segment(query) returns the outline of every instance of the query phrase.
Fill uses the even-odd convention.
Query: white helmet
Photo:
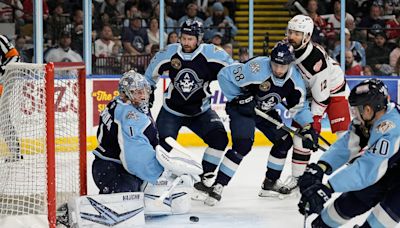
[[[314,23],[312,19],[308,16],[302,15],[297,15],[291,19],[288,23],[288,28],[286,29],[301,32],[303,32],[303,37],[301,46],[296,50],[301,49],[310,41],[313,31],[314,27]]]

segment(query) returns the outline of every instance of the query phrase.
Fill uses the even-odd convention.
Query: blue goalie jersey
[[[151,117],[138,110],[129,103],[125,103],[118,97],[110,102],[105,109],[101,113],[99,127],[97,132],[98,146],[93,152],[98,158],[115,162],[123,165],[126,170],[130,173],[145,181],[155,183],[164,170],[156,158],[155,146],[158,145],[158,134],[154,123]]]
[[[217,75],[221,68],[233,63],[233,59],[222,49],[212,44],[202,44],[192,53],[183,53],[181,44],[171,44],[164,50],[157,53],[151,61],[149,66],[145,72],[145,76],[152,86],[156,85],[159,79],[160,75],[167,75],[172,80],[164,94],[164,98],[163,107],[169,112],[178,116],[195,116],[205,112],[210,108],[211,103],[210,99],[211,95],[209,85],[212,81],[217,80]]]

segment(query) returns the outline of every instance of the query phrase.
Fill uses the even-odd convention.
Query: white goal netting
[[[80,175],[79,130],[79,95],[80,89],[78,81],[79,70],[68,68],[54,68],[54,92],[48,89],[48,82],[45,76],[52,70],[44,64],[29,64],[19,63],[8,66],[5,74],[0,82],[3,86],[3,92],[0,99],[0,215],[48,214],[48,202],[56,200],[56,206],[66,202],[69,197],[80,194]],[[54,96],[54,111],[46,115],[46,110],[52,109],[46,101],[46,96]],[[55,152],[48,149],[48,141],[51,134],[55,136]],[[48,166],[48,154],[55,155],[55,177],[53,168]],[[48,189],[48,183],[56,183],[56,198]],[[51,121],[50,115],[54,116],[54,126]]]

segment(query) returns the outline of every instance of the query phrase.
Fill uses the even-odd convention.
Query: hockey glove
[[[254,96],[250,94],[244,94],[236,97],[230,102],[230,106],[231,105],[236,107],[238,112],[245,116],[253,117],[256,115],[255,112],[256,102]]]
[[[311,150],[315,152],[316,151],[318,151],[318,135],[311,125],[308,125],[304,127],[299,133],[307,138],[308,139],[302,140],[303,147]]]
[[[304,215],[306,211],[308,215],[309,214],[315,213],[319,214],[321,212],[324,207],[324,203],[328,201],[331,197],[332,193],[333,192],[331,188],[325,185],[320,182],[319,182],[309,187],[309,188],[303,191],[298,205],[299,209],[299,212]]]
[[[154,95],[155,91],[156,88],[153,86],[151,86],[151,92],[149,98],[149,109],[153,107],[154,99],[155,99]]]
[[[315,115],[317,116],[313,116],[313,121],[312,126],[315,131],[319,134],[320,134],[321,130],[321,122],[322,116]]]
[[[303,175],[299,177],[298,183],[300,191],[301,192],[305,191],[304,190],[317,183],[322,182],[322,180],[324,173],[323,169],[317,164],[315,163],[310,163],[312,164],[308,164]]]

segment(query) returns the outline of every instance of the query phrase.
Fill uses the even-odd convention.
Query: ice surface
[[[146,218],[146,227],[219,227],[217,228],[228,227],[232,228],[239,227],[303,227],[303,216],[297,212],[297,205],[299,197],[292,197],[281,200],[276,198],[262,198],[258,197],[258,193],[265,174],[267,157],[269,153],[270,147],[256,147],[245,157],[236,174],[230,183],[224,190],[221,202],[217,205],[213,207],[206,206],[201,202],[193,201],[191,213],[183,215],[167,216]],[[0,227],[29,228],[47,227],[45,216],[37,217],[27,216],[21,217],[9,217],[0,219]],[[88,154],[88,194],[97,194],[98,190],[93,181],[91,175],[91,164],[93,157],[91,153]],[[204,148],[198,147],[189,148],[200,162]],[[359,225],[364,221],[366,216],[364,215],[351,221],[346,227],[351,227],[358,222]],[[291,170],[290,165],[290,159],[287,159],[282,179],[285,179]],[[195,223],[188,220],[191,215],[199,216],[199,222]],[[313,154],[312,160],[316,160],[321,154]],[[310,216],[309,223],[316,216]]]

